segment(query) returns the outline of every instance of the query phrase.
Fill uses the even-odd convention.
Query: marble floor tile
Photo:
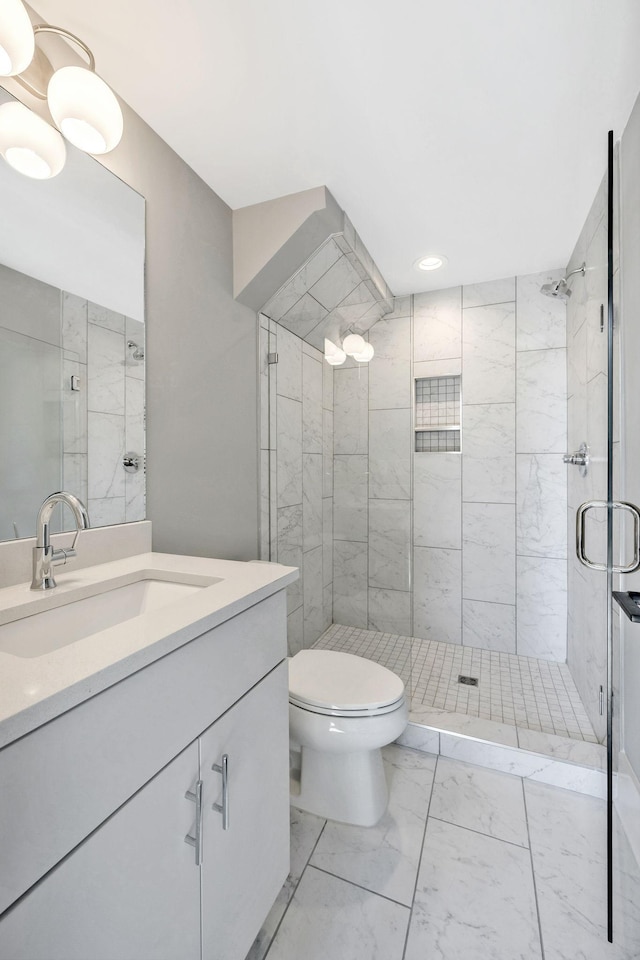
[[[606,935],[606,807],[603,801],[553,787],[525,781],[525,793],[533,863],[535,872],[541,926],[546,960],[631,960],[640,955],[640,906],[632,883],[626,892],[626,909],[629,929],[636,932],[628,935],[626,944],[608,945]]]
[[[453,824],[524,847],[528,846],[528,839],[522,783],[520,778],[467,764],[440,756],[438,761],[429,816]]]
[[[404,960],[538,960],[542,958],[537,919],[533,878],[529,851],[525,848],[429,818],[406,951]]]
[[[245,960],[262,960],[267,952],[282,918],[293,895],[326,821],[312,814],[291,807],[290,814],[291,829],[290,838],[290,872],[250,951]]]
[[[304,874],[269,952],[269,960],[347,960],[401,960],[409,917],[409,909],[309,866]]]
[[[435,757],[392,745],[384,750],[385,766],[390,787],[390,799],[389,808],[379,823],[371,828],[356,827],[329,821],[311,858],[311,864],[343,879],[411,907],[436,761]]]

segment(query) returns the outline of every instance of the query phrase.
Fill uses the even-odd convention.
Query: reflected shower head
[[[572,292],[568,284],[569,278],[575,274],[580,273],[584,276],[586,268],[586,263],[583,263],[580,267],[568,273],[566,277],[545,284],[540,288],[543,294],[566,302],[570,297]]]

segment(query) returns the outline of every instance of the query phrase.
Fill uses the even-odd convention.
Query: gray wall
[[[135,114],[124,105],[125,131],[121,144],[102,162],[146,198],[147,444],[147,515],[153,522],[154,550],[246,560],[257,556],[258,519],[257,471],[256,318],[254,312],[232,300],[232,210]],[[9,81],[5,86],[36,110],[42,107]]]
[[[239,559],[257,558],[258,516],[257,483],[257,453],[256,314],[233,300],[232,211],[137,115],[125,108],[125,134],[121,145],[104,163],[146,198],[147,433],[147,515],[153,522],[154,550]]]

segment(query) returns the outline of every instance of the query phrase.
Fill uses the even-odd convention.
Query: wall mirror
[[[67,143],[67,162],[59,176],[43,182],[25,177],[0,160],[0,381],[0,540],[34,536],[38,505],[53,491],[64,488],[78,495],[87,505],[92,527],[145,519],[144,286],[145,200],[94,159]],[[74,528],[73,520],[59,509],[54,516],[57,530]],[[0,104],[13,98],[0,88]]]

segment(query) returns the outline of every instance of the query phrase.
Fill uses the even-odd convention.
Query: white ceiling
[[[45,19],[79,34],[95,51],[99,72],[233,209],[325,183],[347,212],[396,295],[554,267],[566,264],[606,165],[606,130],[620,134],[640,86],[640,2],[632,0],[267,0],[32,0]],[[418,273],[411,264],[420,256],[433,251],[447,255],[448,267],[430,274]]]

